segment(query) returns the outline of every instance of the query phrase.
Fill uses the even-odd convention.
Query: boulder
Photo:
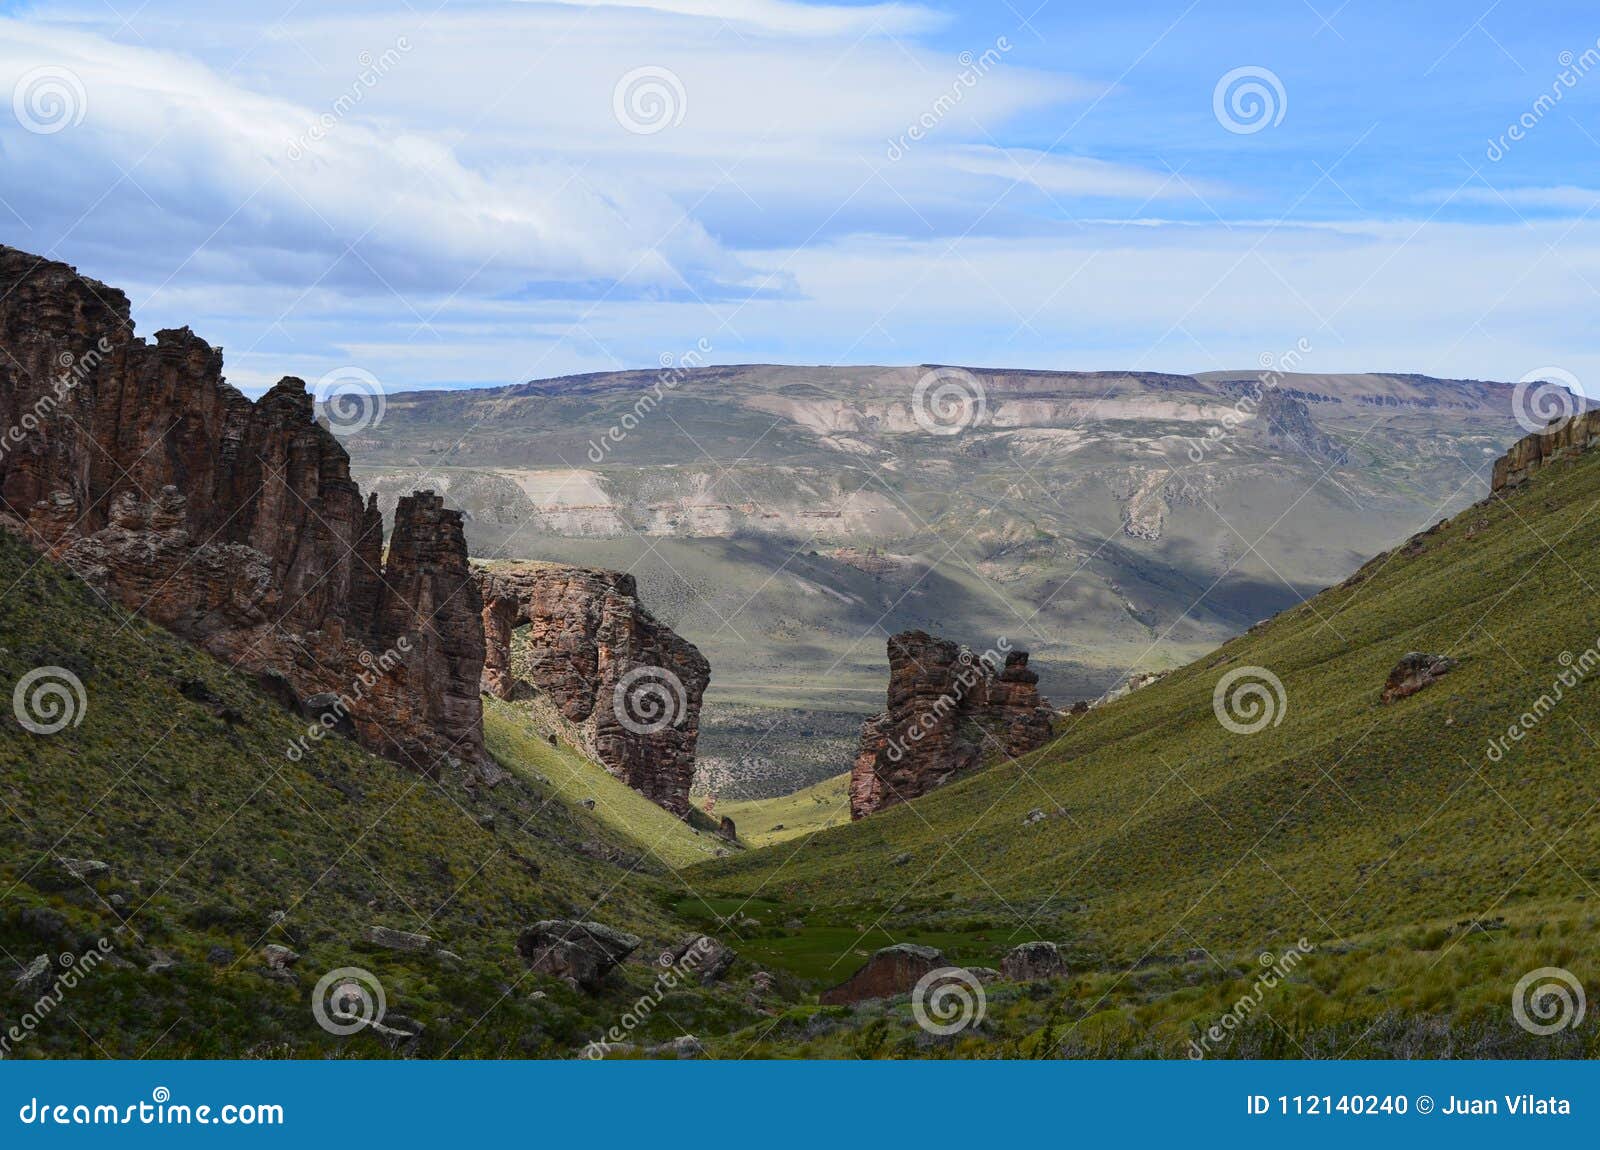
[[[523,929],[517,940],[517,950],[535,971],[565,980],[575,987],[592,993],[599,988],[606,975],[642,945],[639,937],[594,922],[569,920],[544,920]]]
[[[942,953],[934,948],[913,944],[903,943],[881,949],[872,955],[866,963],[842,984],[822,992],[818,1001],[825,1005],[849,1004],[870,999],[885,998],[910,992],[924,975],[946,964]]]
[[[269,944],[264,947],[262,952],[265,963],[269,970],[276,971],[284,971],[296,963],[301,956],[289,947],[278,944]]]
[[[657,1057],[670,1057],[682,1060],[700,1058],[704,1053],[704,1048],[699,1039],[691,1035],[682,1035],[668,1042],[647,1048],[647,1053]]]
[[[1389,674],[1379,700],[1384,704],[1413,695],[1431,685],[1458,665],[1456,661],[1446,656],[1412,651],[1404,655]]]
[[[90,882],[108,873],[110,869],[108,864],[100,860],[57,857],[57,863],[70,878]]]
[[[437,944],[430,936],[375,925],[368,927],[363,936],[366,943],[386,949],[412,953],[428,953],[434,950]]]
[[[1010,951],[1001,961],[1000,972],[1009,981],[1021,982],[1042,980],[1065,976],[1068,972],[1067,963],[1054,942],[1036,941],[1021,944]]]
[[[31,999],[36,998],[44,993],[53,983],[54,970],[49,954],[41,954],[31,961],[22,971],[14,983],[14,988],[19,995]]]
[[[673,966],[681,966],[703,985],[709,986],[721,979],[737,959],[737,953],[719,941],[707,935],[697,935],[685,940],[668,952]]]

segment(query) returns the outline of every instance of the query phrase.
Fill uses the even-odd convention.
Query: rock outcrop
[[[903,943],[877,950],[866,963],[841,985],[823,991],[818,997],[821,1005],[841,1005],[904,994],[912,991],[923,976],[946,965],[943,954],[937,949],[915,944]]]
[[[518,937],[517,950],[534,971],[563,979],[575,988],[593,993],[599,989],[606,975],[643,944],[637,936],[592,921],[544,920],[524,929]]]
[[[1253,427],[1258,438],[1272,448],[1297,451],[1329,466],[1344,466],[1348,461],[1348,451],[1315,423],[1305,402],[1289,392],[1276,388],[1265,388],[1262,392]]]
[[[1417,652],[1406,653],[1389,674],[1380,697],[1381,703],[1387,703],[1414,695],[1457,667],[1456,661],[1446,656]]]
[[[240,671],[257,676],[277,699],[300,708],[315,695],[332,695],[340,722],[368,747],[432,774],[453,760],[484,761],[478,688],[483,650],[477,587],[470,578],[460,514],[426,491],[401,500],[385,561],[382,516],[350,477],[348,454],[315,417],[315,402],[302,381],[287,377],[254,403],[224,380],[222,354],[186,329],[158,332],[153,346],[134,335],[127,296],[63,265],[0,246],[0,427],[0,524],[71,567],[108,599],[185,637]]]
[[[850,783],[851,816],[857,819],[884,808],[925,794],[994,753],[1014,758],[1042,746],[1051,736],[1050,712],[1037,690],[1038,675],[1028,668],[1028,653],[1019,651],[977,656],[957,643],[909,630],[888,639],[890,674],[886,710],[865,721]]]
[[[1067,964],[1055,942],[1037,941],[1021,944],[1010,951],[1001,961],[1000,972],[1005,979],[1018,982],[1042,980],[1066,976],[1068,972]]]
[[[1600,443],[1600,408],[1594,408],[1554,422],[1542,431],[1533,433],[1516,442],[1493,466],[1491,481],[1491,493],[1519,486],[1547,464],[1559,458],[1584,452]]]
[[[631,787],[680,817],[687,817],[702,699],[710,678],[710,665],[696,647],[654,618],[639,601],[632,575],[545,563],[507,563],[474,570],[482,602],[482,628],[486,642],[482,690],[508,700],[529,689],[548,696],[573,741]]]

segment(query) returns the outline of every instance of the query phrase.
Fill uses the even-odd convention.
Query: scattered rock
[[[890,864],[897,867],[905,865],[910,862],[913,856],[908,852],[903,852],[893,857]]]
[[[108,864],[100,860],[68,858],[57,856],[57,862],[70,878],[90,882],[108,873],[110,869]]]
[[[425,1026],[421,1022],[403,1015],[389,1013],[384,1015],[381,1019],[368,1022],[366,1028],[382,1039],[393,1049],[416,1041],[425,1031]]]
[[[151,974],[165,973],[177,967],[176,959],[162,951],[153,951],[154,958],[146,967],[146,973]]]
[[[691,1035],[683,1035],[663,1044],[649,1047],[646,1052],[655,1056],[666,1056],[681,1059],[692,1059],[701,1057],[704,1053],[704,1048],[699,1039]]]
[[[1047,817],[1044,811],[1039,808],[1033,808],[1027,814],[1022,821],[1023,825],[1031,825],[1042,821]]]
[[[596,800],[592,798],[586,798],[579,801],[578,805],[584,809],[592,811],[596,809]]]
[[[37,998],[53,984],[54,970],[49,954],[41,954],[28,964],[14,983],[14,989],[25,998]]]
[[[1446,656],[1412,651],[1404,655],[1389,674],[1380,698],[1381,703],[1387,703],[1413,695],[1429,686],[1458,666],[1457,661]]]
[[[735,823],[731,817],[723,816],[720,821],[718,829],[718,834],[723,838],[731,842],[737,841],[737,835]]]
[[[971,967],[967,968],[981,983],[988,984],[998,981],[1002,978],[1002,972],[993,968],[983,967]]]
[[[523,930],[517,939],[517,950],[535,971],[566,980],[575,987],[592,993],[599,988],[606,975],[642,945],[639,937],[594,922],[566,920],[543,920]]]
[[[719,941],[707,935],[697,935],[685,940],[668,952],[671,966],[684,965],[689,973],[703,985],[708,986],[720,980],[737,959],[737,953]]]
[[[278,971],[283,971],[294,965],[299,959],[300,955],[289,947],[278,944],[267,944],[262,951],[264,960],[269,970]]]
[[[221,697],[202,680],[192,679],[182,679],[179,683],[179,693],[189,700],[213,706],[221,702]]]
[[[946,964],[942,953],[934,948],[914,944],[902,943],[879,950],[854,974],[842,984],[822,992],[818,1001],[825,1005],[849,1004],[870,999],[890,997],[909,992],[923,975]]]
[[[437,944],[430,936],[373,925],[368,927],[364,934],[364,940],[370,944],[387,949],[413,953],[428,953],[434,950]]]
[[[1002,960],[1000,970],[1006,979],[1017,982],[1034,981],[1066,976],[1068,972],[1067,964],[1055,943],[1046,941],[1036,941],[1022,944],[1011,950]]]

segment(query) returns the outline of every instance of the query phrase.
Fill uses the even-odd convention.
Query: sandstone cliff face
[[[993,753],[1015,758],[1041,746],[1051,737],[1050,713],[1037,691],[1038,675],[1029,669],[1027,652],[1009,651],[999,660],[979,656],[953,642],[909,630],[888,639],[890,674],[886,710],[866,721],[850,781],[851,816],[855,819],[926,793]]]
[[[1592,409],[1555,423],[1543,431],[1528,435],[1511,446],[1507,453],[1495,461],[1491,481],[1491,493],[1519,485],[1536,473],[1546,464],[1562,456],[1584,452],[1600,442],[1600,409]]]
[[[385,564],[382,517],[350,477],[348,455],[333,435],[314,421],[314,401],[301,380],[286,378],[254,404],[222,379],[222,355],[186,329],[158,332],[154,346],[135,336],[125,295],[61,265],[0,246],[0,477],[0,523],[69,565],[109,599],[198,643],[233,667],[266,679],[287,703],[329,693],[343,700],[349,724],[362,743],[422,770],[435,771],[451,759],[484,760],[478,683],[483,655],[477,587],[470,578],[460,515],[428,492],[402,500]]]
[[[511,563],[476,569],[487,650],[483,670],[483,691],[506,700],[528,686],[547,695],[568,727],[569,736],[613,774],[679,817],[688,814],[701,703],[710,677],[710,666],[698,649],[652,617],[638,601],[634,577],[621,573],[540,563]],[[512,634],[525,625],[527,629],[513,666]]]

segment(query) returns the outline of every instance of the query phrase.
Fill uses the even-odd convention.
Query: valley
[[[1519,434],[1510,385],[1402,375],[1322,375],[1296,370],[1298,351],[1255,372],[1177,375],[874,367],[700,367],[680,361],[657,370],[578,376],[488,390],[390,395],[381,418],[343,437],[355,476],[387,508],[413,487],[434,487],[464,511],[473,556],[545,560],[631,572],[652,612],[703,650],[713,666],[696,794],[769,798],[818,782],[847,768],[859,719],[881,708],[885,638],[904,629],[963,634],[985,646],[1001,635],[1032,654],[1043,692],[1059,707],[1106,694],[1134,674],[1168,670],[1346,576],[1370,555],[1483,496],[1492,460]]]

